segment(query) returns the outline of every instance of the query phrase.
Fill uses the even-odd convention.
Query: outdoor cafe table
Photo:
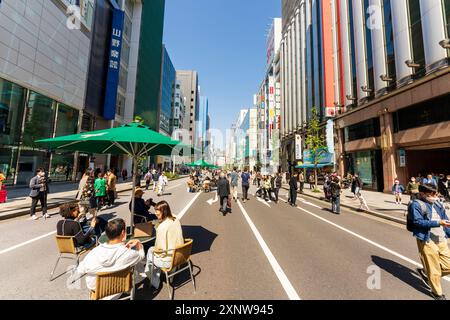
[[[156,238],[155,236],[141,237],[135,237],[131,234],[129,234],[129,232],[127,232],[127,234],[126,241],[137,239],[138,240],[143,244],[151,241],[155,239]],[[99,244],[103,244],[108,242],[108,239],[105,233],[101,233],[103,234],[99,237],[98,242]],[[129,227],[127,227],[127,231],[128,231],[129,231]]]

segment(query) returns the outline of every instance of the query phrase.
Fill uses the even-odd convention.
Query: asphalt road
[[[400,299],[430,299],[428,292],[414,271],[419,263],[415,240],[403,226],[344,209],[340,215],[334,215],[320,202],[300,197],[297,208],[290,207],[284,202],[286,191],[281,191],[282,198],[278,204],[261,201],[251,196],[251,201],[233,203],[232,213],[225,216],[218,212],[219,202],[212,203],[215,193],[190,194],[186,192],[185,180],[170,182],[167,194],[160,198],[167,200],[176,214],[185,211],[181,220],[185,238],[195,239],[192,258],[197,287],[195,294],[186,274],[175,277],[175,299],[228,299],[232,300],[249,299],[265,300],[278,299]],[[68,288],[66,284],[67,275],[63,275],[52,282],[48,281],[50,272],[57,257],[57,252],[54,237],[55,225],[59,218],[55,215],[51,219],[34,221],[18,218],[0,223],[0,271],[2,275],[0,282],[0,299],[88,299],[84,280],[79,288]],[[148,281],[137,276],[136,299],[169,299],[166,289],[155,291],[149,288]],[[127,206],[130,194],[121,194],[118,207],[102,211],[104,215],[128,217]],[[63,261],[56,272],[62,273],[72,262]],[[450,281],[443,280],[444,291],[450,294]],[[144,197],[159,198],[151,191],[147,191]],[[140,264],[138,273],[144,269]]]

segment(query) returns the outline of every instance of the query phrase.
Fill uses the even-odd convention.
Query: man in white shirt
[[[96,286],[96,273],[101,272],[112,272],[122,270],[135,265],[146,257],[143,246],[139,240],[130,240],[128,243],[124,244],[126,237],[126,226],[123,219],[115,219],[108,222],[105,232],[109,240],[107,244],[102,244],[92,250],[79,265],[75,273],[76,279],[80,276],[86,274],[86,282],[88,289],[95,290]]]

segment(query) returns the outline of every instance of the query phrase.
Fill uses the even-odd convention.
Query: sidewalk
[[[341,195],[341,207],[345,207],[356,211],[365,212],[372,215],[389,220],[397,222],[402,224],[406,224],[406,211],[410,196],[406,194],[402,196],[402,204],[397,206],[393,195],[384,193],[364,190],[361,193],[367,203],[369,210],[360,210],[360,203],[358,199],[353,200],[353,195],[349,189],[344,189]],[[325,198],[323,190],[323,186],[319,185],[320,193],[314,193],[309,187],[309,184],[305,184],[308,188],[304,188],[303,193],[304,196],[315,198],[328,203],[331,209],[331,204]],[[283,186],[288,190],[288,185]]]
[[[28,195],[29,193],[29,189],[23,188],[19,188],[11,190],[15,192],[11,201],[8,192],[8,202],[0,204],[0,221],[29,214],[31,205],[31,199]],[[59,207],[61,204],[69,202],[75,201],[76,195],[78,191],[78,183],[71,182],[63,184],[57,185],[58,184],[50,185],[50,189],[51,193],[48,194],[47,205],[48,210]],[[117,191],[119,194],[126,191],[130,191],[132,186],[132,181],[128,182],[117,183]],[[41,212],[40,202],[36,210],[36,211]],[[141,181],[141,186],[145,186],[145,181]],[[184,178],[186,176],[180,176],[178,179]]]

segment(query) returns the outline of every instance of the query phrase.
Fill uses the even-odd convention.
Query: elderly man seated
[[[137,188],[135,192],[134,207],[134,224],[146,222],[155,220],[157,219],[156,215],[152,214],[149,212],[150,208],[155,205],[154,204],[153,199],[144,200],[142,197],[144,193],[144,192],[141,188]],[[130,212],[131,210],[131,203],[130,201],[129,206]]]

